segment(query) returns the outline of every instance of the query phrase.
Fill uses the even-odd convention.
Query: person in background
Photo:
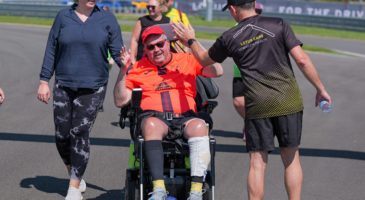
[[[143,46],[141,36],[143,32],[147,27],[152,26],[158,24],[165,24],[170,22],[169,18],[162,15],[160,4],[158,0],[149,0],[148,2],[147,9],[149,14],[139,18],[137,21],[133,30],[130,44],[132,65],[143,57]]]
[[[185,13],[178,9],[173,7],[174,5],[174,0],[160,0],[162,10],[163,14],[164,15],[169,18],[170,18],[170,21],[175,23],[180,21],[181,22],[187,27],[188,27],[190,23],[186,13]]]
[[[53,90],[53,106],[55,130],[55,140],[57,149],[65,165],[70,177],[66,200],[82,200],[82,194],[86,189],[86,184],[83,178],[90,155],[90,144],[89,135],[97,115],[98,111],[104,100],[109,75],[107,54],[108,56],[108,50],[120,68],[121,67],[120,56],[120,50],[123,43],[120,27],[114,15],[110,12],[105,11],[96,6],[95,1],[87,0],[78,0],[70,7],[60,10],[55,19],[49,34],[41,71],[37,97],[39,101],[47,104],[51,96],[49,81],[55,74],[55,84]]]
[[[114,89],[114,99],[116,107],[122,107],[128,104],[131,98],[131,93],[134,88],[141,88],[143,92],[141,103],[142,114],[138,117],[141,119],[141,130],[145,141],[144,145],[147,164],[151,172],[153,183],[153,191],[149,200],[166,200],[167,194],[164,181],[163,168],[163,154],[162,139],[166,137],[173,139],[183,137],[187,139],[190,151],[191,173],[191,179],[192,181],[189,200],[202,200],[203,193],[202,189],[207,169],[210,162],[209,137],[209,125],[197,115],[197,109],[195,100],[196,92],[196,76],[201,75],[207,77],[218,77],[223,74],[223,70],[220,64],[205,66],[200,65],[191,53],[172,53],[170,50],[170,45],[165,33],[161,27],[157,26],[146,28],[142,35],[142,40],[144,47],[145,57],[135,63],[126,76],[126,68],[121,70]],[[130,62],[130,55],[124,50],[122,53],[122,60],[127,67]]]
[[[234,64],[233,67],[233,72],[232,91],[233,101],[233,105],[238,114],[244,119],[245,117],[245,99],[243,93],[244,93],[243,84],[240,72],[236,64]],[[245,140],[245,135],[243,132],[243,137]]]
[[[108,51],[108,55],[107,57],[109,66],[108,64],[108,67],[109,71],[110,71],[113,65],[114,63],[115,65],[115,63],[111,55],[109,49]],[[103,10],[106,11],[111,12],[110,7],[108,6],[103,6]]]
[[[244,119],[245,117],[245,106],[244,87],[240,72],[236,64],[234,64],[233,67],[233,72],[232,91],[233,101],[233,105],[238,114]],[[255,5],[255,11],[257,14],[261,14],[263,10],[263,5],[260,3],[256,2]],[[243,129],[242,136],[244,141],[246,141],[244,127]]]
[[[103,6],[102,9],[106,11],[110,11],[110,7],[106,5],[107,6]]]
[[[5,98],[5,94],[3,90],[2,89],[1,87],[0,89],[0,105],[4,102]]]
[[[290,26],[282,19],[258,15],[255,11],[255,0],[227,0],[227,4],[222,10],[228,9],[232,17],[238,24],[223,33],[207,51],[201,47],[200,43],[196,39],[193,29],[187,28],[181,23],[173,25],[175,31],[182,42],[190,47],[192,52],[202,65],[208,65],[216,62],[221,63],[228,57],[232,57],[240,70],[244,86],[244,92],[246,108],[245,119],[246,149],[249,153],[250,163],[247,181],[248,200],[260,200],[264,198],[264,191],[265,173],[268,160],[268,153],[275,149],[274,139],[277,138],[279,144],[281,157],[284,168],[284,181],[289,200],[301,200],[301,193],[303,176],[299,153],[299,147],[301,139],[303,111],[303,101],[291,64],[289,55],[292,57],[301,71],[316,90],[315,101],[315,107],[323,98],[331,104],[332,100],[325,88],[312,61],[302,48],[302,42],[297,39]]]
[[[255,4],[255,11],[257,15],[258,13],[258,15],[262,14],[264,8],[263,4],[256,1]]]
[[[161,8],[164,16],[170,18],[170,22],[176,23],[178,22],[182,22],[187,28],[190,24],[189,19],[185,13],[178,9],[173,7],[174,5],[174,0],[160,0]],[[176,52],[188,52],[189,50],[189,48],[188,48],[182,44],[181,43],[181,42],[177,40],[175,41],[171,41],[172,50],[173,50]]]
[[[115,62],[112,57],[109,51],[108,52],[108,58],[107,56],[108,64],[108,70],[110,73],[110,71],[115,63]],[[99,110],[99,112],[104,112],[104,107],[102,103]]]

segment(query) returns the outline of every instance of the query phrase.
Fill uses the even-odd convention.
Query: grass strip
[[[49,25],[49,26],[53,24],[54,19],[46,18],[26,17],[22,16],[0,16],[0,22],[7,23],[25,24],[38,25]]]
[[[45,25],[49,26],[52,25],[54,19],[40,18],[32,17],[10,16],[0,16],[0,22],[11,23],[22,24],[41,25]],[[205,32],[196,32],[196,37],[200,39],[204,39],[213,40],[220,36],[220,33]],[[309,51],[327,53],[337,53],[333,51],[332,50],[316,46],[306,45],[303,48],[304,50]],[[125,32],[132,32],[132,31],[134,27],[133,25],[123,25],[122,27],[122,31]],[[135,18],[135,19],[139,18],[134,15],[124,15],[121,17],[126,17],[120,20],[130,20]],[[204,26],[209,26],[209,23],[205,22]],[[122,15],[118,15],[118,20],[119,18]],[[219,25],[215,24],[215,28]]]

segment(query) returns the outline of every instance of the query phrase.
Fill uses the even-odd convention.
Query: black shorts
[[[242,78],[238,77],[234,77],[233,79],[232,86],[232,90],[233,98],[237,97],[244,96],[243,91],[245,90],[243,90],[244,88]]]
[[[176,118],[169,119],[169,120],[154,111],[144,111],[139,117],[139,123],[141,123],[144,118],[149,117],[155,117],[159,119],[165,123],[168,127],[168,134],[165,138],[165,139],[170,140],[174,140],[183,136],[183,131],[185,127],[185,123],[190,120],[194,118],[200,118],[193,112],[188,112],[184,114],[184,116]]]
[[[267,118],[257,119],[245,119],[246,146],[248,152],[253,151],[266,151],[270,152],[274,150],[275,147],[274,142],[274,138],[276,135],[280,147],[295,147],[299,146],[301,139],[302,125],[302,121],[303,111],[301,111],[296,113],[287,115]]]

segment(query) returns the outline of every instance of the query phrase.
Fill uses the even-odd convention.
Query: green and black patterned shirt
[[[280,116],[294,113],[303,110],[303,104],[301,94],[295,78],[289,56],[289,52],[292,48],[303,44],[296,37],[289,25],[281,19],[256,15],[245,19],[235,26],[222,34],[208,51],[210,57],[215,61],[221,63],[228,57],[232,57],[234,61],[238,66],[243,79],[244,89],[244,94],[246,101],[246,118],[250,119]]]

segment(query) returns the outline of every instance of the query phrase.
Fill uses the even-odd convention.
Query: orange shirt
[[[196,105],[194,99],[196,95],[196,76],[201,75],[202,67],[192,54],[184,53],[175,53],[172,55],[172,59],[166,66],[166,72],[163,76],[158,74],[158,67],[150,63],[147,57],[143,57],[140,61],[136,62],[128,73],[126,80],[126,85],[129,89],[138,88],[142,88],[142,94],[141,106],[142,110],[153,110],[163,112],[167,112],[182,113],[191,110],[196,111]]]

